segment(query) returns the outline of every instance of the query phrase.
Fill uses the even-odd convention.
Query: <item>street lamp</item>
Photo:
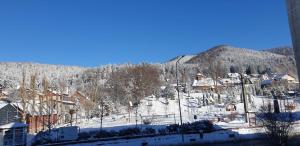
[[[181,56],[180,56],[178,60],[176,62],[176,73],[177,87],[177,91],[178,99],[179,107],[180,119],[180,123],[182,126],[182,119],[181,106],[179,94],[179,87],[178,72],[178,64],[180,60],[185,56],[183,55]]]
[[[179,107],[180,119],[180,123],[182,126],[182,117],[181,108],[181,104],[179,94],[179,87],[178,72],[178,65],[179,61],[185,56],[180,56],[176,62],[176,75],[177,85],[177,89],[178,101]],[[181,132],[182,138],[182,142],[184,142],[184,137],[182,133]]]

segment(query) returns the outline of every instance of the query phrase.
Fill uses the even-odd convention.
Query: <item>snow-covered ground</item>
[[[204,138],[200,138],[198,134],[186,134],[185,136],[186,142],[194,141],[204,143],[215,141],[227,141],[233,138],[228,135],[236,135],[234,139],[241,138],[245,139],[250,138],[254,138],[258,136],[257,133],[262,133],[264,128],[254,128],[249,126],[249,123],[245,123],[244,116],[244,104],[239,102],[239,97],[236,97],[236,111],[226,111],[226,106],[225,101],[228,95],[221,95],[221,104],[217,104],[217,94],[206,101],[212,105],[202,106],[203,100],[203,93],[192,93],[189,95],[184,93],[180,93],[182,117],[183,123],[188,122],[193,122],[197,120],[202,120],[206,119],[214,121],[215,127],[222,129],[230,129],[223,131],[219,131],[211,133],[205,133]],[[170,124],[180,123],[179,104],[178,99],[172,100],[167,100],[164,98],[146,97],[141,103],[137,109],[132,109],[130,113],[125,111],[121,114],[116,114],[104,117],[102,126],[104,130],[113,130],[117,131],[124,128],[133,127],[137,126],[143,128],[150,126],[156,129],[160,129]],[[169,135],[165,136],[142,138],[131,140],[120,140],[101,142],[90,143],[85,145],[140,145],[144,142],[146,142],[150,145],[159,145],[164,143],[173,144],[181,143],[181,135]],[[100,118],[94,118],[90,119],[78,119],[76,125],[80,127],[80,132],[86,131],[84,132],[96,131],[100,129]],[[248,107],[248,111],[257,112],[262,105],[272,104],[273,100],[266,97],[257,96],[253,96],[249,102]],[[284,104],[288,101],[278,100],[282,111],[284,111]],[[296,111],[300,111],[299,104],[300,101],[297,97],[295,101],[296,105]],[[143,124],[143,120],[147,119],[151,121],[150,125]],[[234,115],[235,118],[229,119],[230,115]],[[222,121],[217,121],[219,117]],[[65,126],[64,124],[59,126]]]
[[[137,121],[138,126],[143,124],[143,120],[148,119],[151,121],[151,125],[167,125],[171,124],[180,123],[179,108],[178,99],[165,101],[165,98],[149,97],[141,101],[136,113],[136,109],[131,110],[130,114],[125,112],[123,114],[107,116],[103,118],[103,127],[107,129],[116,128],[118,129],[130,126],[135,126]],[[236,103],[236,111],[226,111],[226,104],[216,104],[212,105],[202,106],[202,102],[203,93],[191,93],[188,97],[188,95],[184,93],[180,93],[181,105],[182,119],[183,123],[188,122],[193,122],[197,120],[202,120],[206,119],[215,121],[214,124],[218,125],[223,128],[229,128],[244,127],[249,125],[244,123],[244,103]],[[80,127],[81,131],[95,130],[100,128],[100,118],[94,118],[90,119],[79,119],[76,125]],[[251,101],[254,103],[248,103],[248,111],[254,112],[258,111],[260,106],[270,103],[272,104],[273,99],[271,99],[264,97],[257,96],[255,97],[251,97]],[[235,113],[236,113],[235,119],[231,121],[223,121],[217,122],[217,118],[220,117],[225,118],[229,115]],[[279,100],[280,107],[284,107],[284,100]],[[296,102],[296,111],[300,111],[299,102]],[[217,102],[216,99],[217,95],[215,95],[215,98],[211,98],[212,102]],[[221,95],[221,99],[223,100],[228,96],[224,95]],[[196,114],[197,119],[193,119]],[[240,97],[236,97],[238,102],[239,98]]]

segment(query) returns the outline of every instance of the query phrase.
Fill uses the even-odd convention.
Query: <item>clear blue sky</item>
[[[86,66],[96,66],[111,63],[118,63],[163,62],[181,54],[195,54],[219,44],[227,44],[239,47],[263,49],[281,46],[291,45],[291,41],[285,5],[285,0],[79,0],[38,0],[34,1],[26,0],[2,0],[0,4],[0,61],[17,61]]]

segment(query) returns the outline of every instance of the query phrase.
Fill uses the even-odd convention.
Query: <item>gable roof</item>
[[[33,115],[46,115],[50,113],[52,114],[56,114],[57,112],[58,111],[54,108],[51,108],[51,105],[43,104],[45,103],[40,104],[37,100],[33,106],[33,101],[31,100],[29,101],[28,101],[26,109],[26,114]],[[22,106],[21,102],[15,102],[13,103],[12,104],[12,105],[19,109],[23,112],[24,112],[23,106]]]
[[[5,101],[1,101],[0,99],[0,109],[1,109],[7,105],[9,104],[9,103]]]

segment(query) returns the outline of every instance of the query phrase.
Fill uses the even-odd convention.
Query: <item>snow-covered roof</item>
[[[193,87],[197,87],[198,85],[198,87],[203,86],[214,86],[215,84],[213,79],[211,78],[204,78],[200,80],[194,80],[193,84],[192,85]],[[222,85],[218,82],[220,81],[217,81],[217,86],[218,86]]]
[[[231,78],[238,78],[239,77],[239,73],[228,73],[228,77]]]
[[[203,74],[199,73],[197,73],[197,76],[205,76]]]
[[[0,126],[0,129],[6,129],[15,128],[26,127],[29,125],[22,123],[17,122],[13,122],[11,123],[10,123],[3,125]]]
[[[0,109],[7,105],[8,104],[10,104],[5,101],[1,101],[0,99]]]
[[[33,115],[42,115],[40,114],[44,115],[48,114],[50,111],[51,110],[52,110],[51,113],[57,113],[56,109],[54,108],[49,109],[51,105],[47,106],[46,104],[41,104],[37,101],[36,100],[34,105],[33,106],[33,101],[31,100],[27,103],[27,107],[25,112],[28,114]],[[12,103],[12,104],[17,107],[23,111],[24,111],[23,107],[21,102],[16,102]]]
[[[295,80],[295,78],[288,74],[284,73],[285,74],[275,74],[273,78],[277,80],[281,79],[288,80]]]
[[[224,79],[220,79],[220,82],[223,84],[240,84],[241,82],[242,81],[238,78],[222,78]]]
[[[166,87],[167,86],[161,86],[160,89],[164,90]]]

